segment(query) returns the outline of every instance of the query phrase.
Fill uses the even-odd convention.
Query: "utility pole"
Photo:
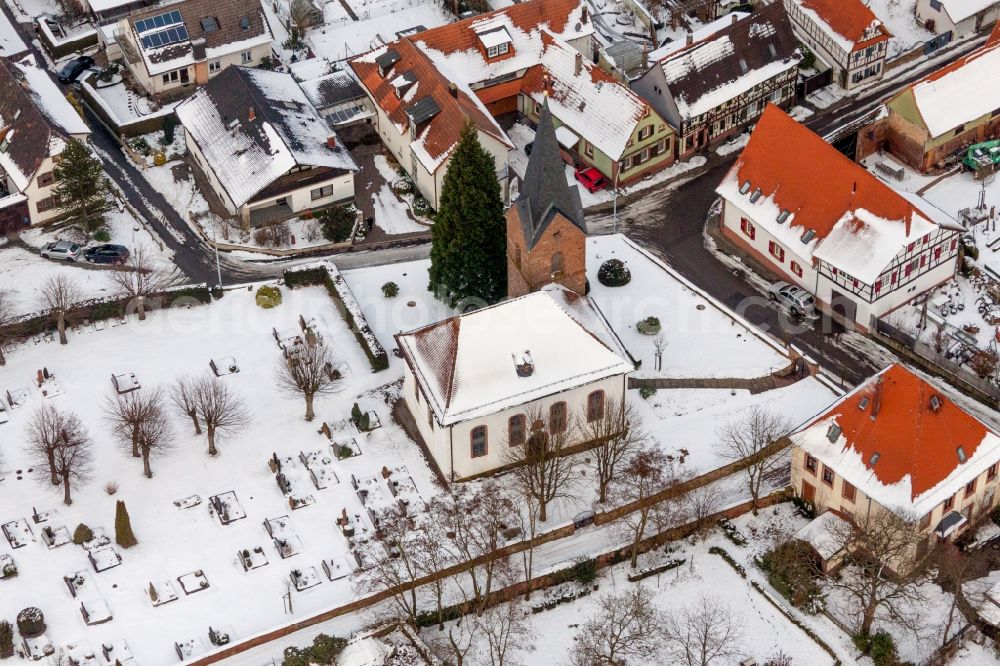
[[[213,242],[217,275],[217,285],[219,290],[222,291],[222,281],[218,247],[217,236],[217,226],[213,225]]]

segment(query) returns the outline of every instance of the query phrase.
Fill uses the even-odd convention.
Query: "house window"
[[[499,53],[498,47],[496,46],[492,46],[488,48],[487,53],[488,58],[492,58],[496,57]]]
[[[803,273],[802,267],[797,262],[793,260],[790,265],[791,270],[797,277],[802,277]]]
[[[567,406],[565,402],[561,401],[551,405],[550,409],[549,418],[550,431],[553,433],[564,433],[567,429]]]
[[[823,482],[832,487],[834,482],[835,476],[832,470],[828,467],[824,465],[822,473],[822,478]]]
[[[482,457],[487,454],[487,426],[478,426],[473,428],[470,434],[471,452],[471,458]]]
[[[783,262],[785,253],[784,249],[780,245],[773,241],[769,241],[769,252],[779,263]]]
[[[951,496],[943,502],[943,511],[947,512],[953,508],[954,504],[955,496]]]
[[[646,139],[652,135],[654,127],[651,124],[641,128],[638,135],[638,140],[642,141]]]
[[[988,480],[996,478],[997,474],[998,465],[999,464],[995,463],[989,467],[987,474],[987,478]]]
[[[500,55],[503,55],[508,53],[509,48],[509,44],[505,42],[498,45],[498,51]]]
[[[750,221],[745,218],[741,218],[740,228],[743,233],[752,240],[755,238],[755,227]]]
[[[333,195],[333,185],[327,185],[322,187],[313,189],[310,192],[311,200],[316,201],[316,200],[331,196]]]
[[[811,473],[815,475],[817,471],[818,464],[816,459],[810,455],[806,454],[805,466]]]
[[[563,269],[563,256],[561,252],[557,252],[552,255],[551,262],[551,272],[554,277],[557,274],[562,273]]]
[[[55,205],[54,201],[54,197],[47,197],[40,200],[36,203],[36,208],[39,213],[45,212],[53,209]]]
[[[208,65],[208,69],[210,73],[215,73],[221,70],[222,66],[221,59],[215,59],[217,60],[210,61]]]
[[[649,160],[649,148],[642,150],[639,155],[638,160],[639,163],[643,163]]]
[[[842,480],[842,487],[841,492],[843,498],[853,503],[856,497],[856,490],[854,486],[845,480]]]
[[[918,529],[922,531],[928,528],[930,524],[931,518],[931,512],[926,513],[920,520],[918,525]]]
[[[179,79],[179,72],[175,70],[162,75],[162,80],[163,84],[167,84],[177,82]]]
[[[253,60],[251,51],[245,51],[241,53],[241,63],[246,64],[251,63]]]
[[[626,156],[622,161],[620,167],[622,171],[629,170],[632,166],[632,156]]]
[[[589,393],[587,401],[587,418],[588,422],[593,422],[603,418],[605,407],[605,393],[601,390]]]
[[[508,423],[508,443],[512,446],[522,445],[525,441],[526,427],[526,419],[525,415],[521,414],[510,417]]]
[[[42,173],[37,176],[37,183],[38,187],[46,187],[52,184],[54,180],[53,172],[50,171]]]
[[[966,499],[970,498],[975,492],[977,483],[977,479],[974,479],[965,486],[964,497]]]

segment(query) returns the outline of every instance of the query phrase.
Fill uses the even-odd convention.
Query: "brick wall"
[[[534,247],[528,250],[516,207],[511,207],[507,214],[508,260],[508,297],[517,297],[535,291],[548,284],[556,282],[579,294],[584,294],[586,279],[586,265],[585,234],[561,214],[557,214]],[[553,274],[553,258],[556,253],[561,253],[563,271]]]

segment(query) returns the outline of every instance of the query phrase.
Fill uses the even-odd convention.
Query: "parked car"
[[[94,59],[89,56],[81,56],[67,62],[59,71],[58,76],[60,82],[67,84],[75,81],[78,76],[90,67],[94,65]]]
[[[816,316],[814,296],[802,288],[779,280],[768,287],[768,298],[773,302],[778,303],[787,309],[795,317],[813,318]]]
[[[603,174],[594,167],[582,167],[576,170],[575,176],[578,181],[591,193],[599,191],[603,189],[607,186],[607,182]]]
[[[105,244],[87,248],[84,252],[84,257],[88,263],[124,265],[130,256],[129,250],[124,246],[112,244]]]
[[[46,244],[42,249],[40,253],[43,258],[63,260],[74,262],[78,260],[82,254],[82,250],[81,246],[70,241],[61,240]]]

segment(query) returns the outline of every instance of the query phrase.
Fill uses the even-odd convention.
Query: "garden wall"
[[[47,22],[41,21],[39,25],[38,35],[42,44],[54,60],[94,47],[98,45],[98,35],[96,30],[91,30],[65,38],[60,38],[53,34]]]
[[[164,110],[136,119],[123,120],[119,118],[109,106],[101,99],[100,95],[90,82],[94,77],[90,77],[81,84],[81,94],[88,107],[114,134],[123,139],[162,131],[167,117],[172,115],[176,124],[176,116],[173,110]]]

